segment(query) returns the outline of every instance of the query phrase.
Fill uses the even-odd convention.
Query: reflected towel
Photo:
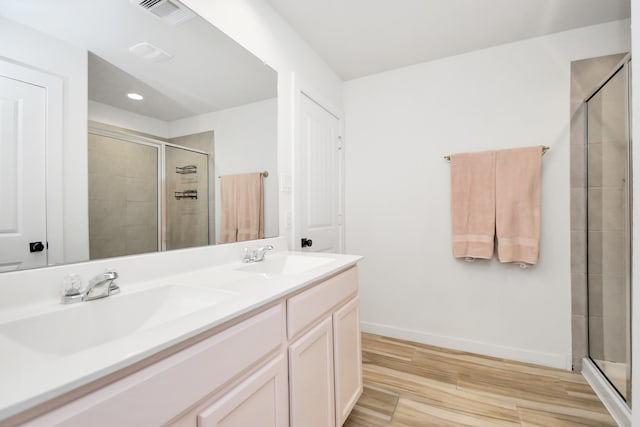
[[[495,151],[486,151],[486,152],[454,154],[450,156],[451,166],[451,204],[453,252],[455,257],[460,258],[468,257],[473,258],[491,259],[493,255],[495,226]]]
[[[263,189],[261,172],[237,175],[226,175],[221,177],[220,189],[221,197],[221,226],[219,243],[227,243],[264,238]]]
[[[221,223],[219,243],[229,243],[237,241],[237,214],[236,191],[236,175],[226,175],[221,177],[220,186],[221,208]]]
[[[541,174],[542,160],[541,156],[542,146],[520,148],[498,151],[496,158],[496,226],[498,258],[500,262],[508,262],[534,264],[538,262],[539,252],[541,209]]]

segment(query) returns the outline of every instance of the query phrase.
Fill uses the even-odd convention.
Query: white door
[[[317,252],[341,252],[342,247],[341,243],[342,231],[340,205],[341,167],[340,169],[341,153],[340,126],[339,119],[307,96],[302,93],[301,98],[301,134],[299,171],[300,181],[299,195],[300,199],[300,216],[301,248]]]
[[[41,87],[0,75],[0,261],[0,271],[47,266],[46,233],[45,151],[46,90]]]

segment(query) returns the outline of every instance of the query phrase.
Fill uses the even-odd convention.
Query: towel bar
[[[550,148],[549,146],[542,146],[542,155],[544,155]],[[450,161],[451,159],[451,155],[447,155],[443,157],[446,161]]]
[[[265,178],[269,176],[269,172],[267,171],[262,171],[261,174],[263,178]],[[218,178],[221,178],[221,176],[218,176]]]

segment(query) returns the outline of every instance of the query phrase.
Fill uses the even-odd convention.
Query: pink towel
[[[541,219],[541,146],[529,147],[497,151],[496,161],[496,226],[498,258],[500,262],[508,262],[536,264],[539,256],[540,225]]]
[[[261,173],[251,173],[237,176],[237,189],[236,198],[238,206],[237,211],[237,226],[238,230],[237,237],[237,241],[242,241],[260,239],[264,238],[263,211],[263,185]]]
[[[237,241],[237,209],[236,196],[237,188],[236,181],[237,183],[236,175],[226,175],[221,177],[220,186],[221,208],[221,226],[220,230],[219,243],[229,243]]]
[[[495,226],[495,150],[485,152],[455,154],[451,155],[451,205],[453,251],[455,258],[465,257],[491,259],[493,255]]]
[[[221,177],[220,189],[221,195],[221,227],[219,243],[227,243],[264,238],[263,188],[261,172],[237,175],[226,175]]]

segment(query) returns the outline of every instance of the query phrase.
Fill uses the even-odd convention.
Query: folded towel
[[[498,258],[500,262],[507,262],[536,264],[539,256],[540,224],[541,214],[541,169],[542,165],[541,154],[542,146],[520,148],[498,151],[496,158],[496,229]]]
[[[450,156],[451,166],[451,204],[453,253],[456,258],[474,258],[491,259],[493,255],[495,227],[495,151],[454,154]]]

